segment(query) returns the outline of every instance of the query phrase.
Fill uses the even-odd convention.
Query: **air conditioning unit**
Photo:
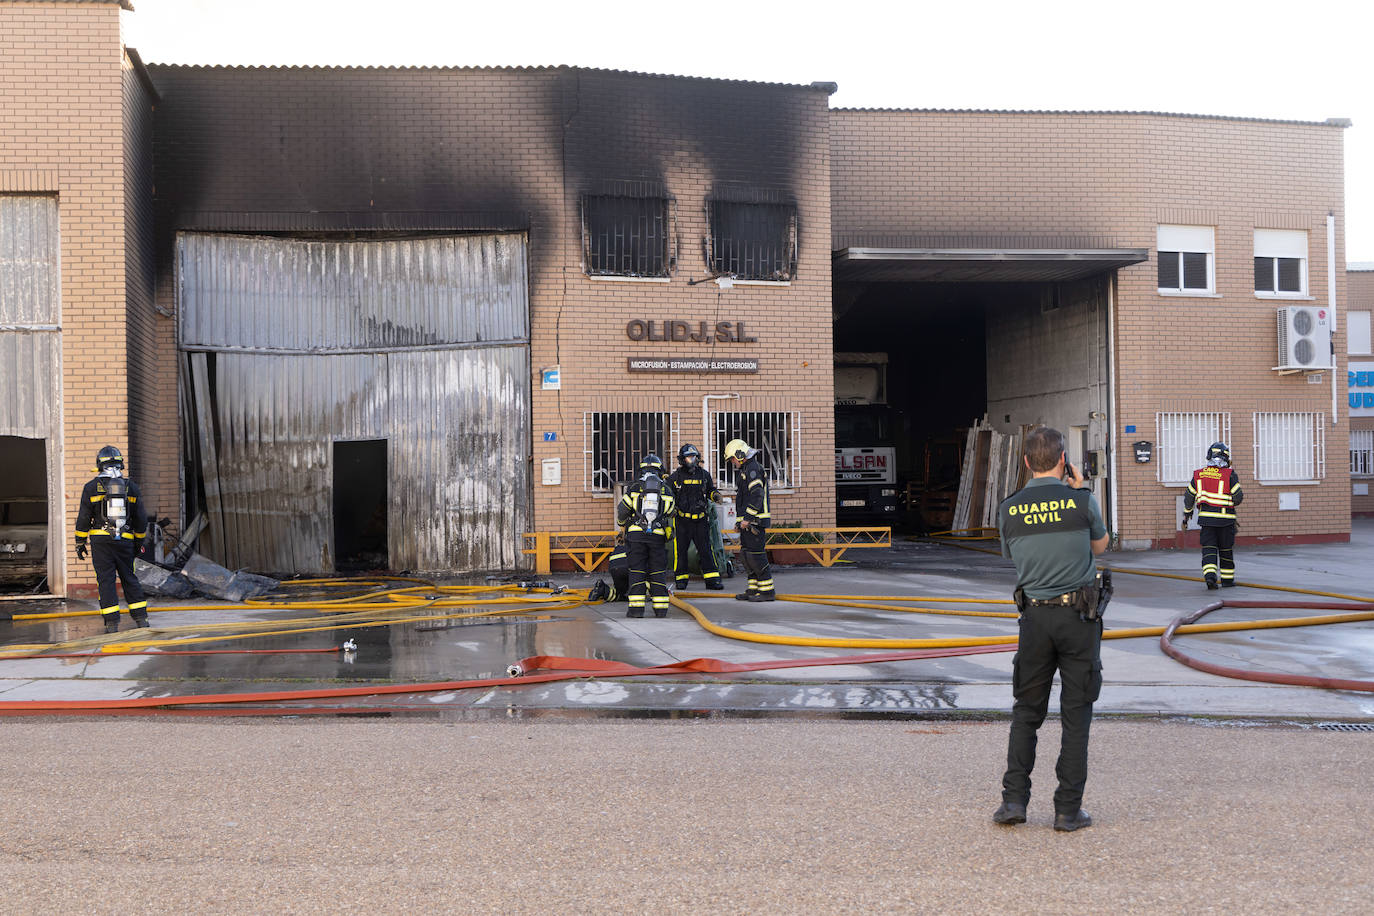
[[[1289,306],[1277,308],[1278,356],[1278,365],[1274,368],[1282,370],[1323,370],[1332,368],[1332,335],[1330,313],[1326,308],[1306,306]]]

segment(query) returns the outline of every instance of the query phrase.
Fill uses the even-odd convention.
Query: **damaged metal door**
[[[333,572],[336,568],[332,467],[335,441],[387,440],[387,551],[392,569],[439,572],[516,568],[530,517],[528,299],[524,234],[492,234],[341,242],[186,233],[178,237],[180,345],[184,353],[183,404],[200,480],[195,486],[211,523],[201,549],[226,566],[275,573]]]

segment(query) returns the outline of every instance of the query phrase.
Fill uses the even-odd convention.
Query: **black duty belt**
[[[1055,597],[1046,599],[1026,598],[1028,606],[1069,606],[1074,605],[1077,601],[1080,589],[1075,589]]]

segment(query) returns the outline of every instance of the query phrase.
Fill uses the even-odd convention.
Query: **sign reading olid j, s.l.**
[[[717,322],[674,320],[644,320],[636,319],[628,322],[625,331],[628,338],[635,341],[719,343],[755,343],[759,338],[748,335],[743,321],[721,321]]]

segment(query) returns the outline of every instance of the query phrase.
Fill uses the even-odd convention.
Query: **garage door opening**
[[[1043,422],[1063,430],[1074,452],[1101,447],[1107,434],[1107,277],[1060,282],[835,282],[837,523],[892,525],[900,530],[933,531],[951,527],[969,428],[984,418],[1000,433],[1012,433]]]
[[[23,594],[44,591],[48,573],[49,520],[48,515],[46,442],[41,439],[0,435],[0,467],[6,470],[0,477],[0,594]]]
[[[385,570],[389,568],[388,543],[388,493],[387,439],[333,442],[333,509],[336,568],[341,571]]]

